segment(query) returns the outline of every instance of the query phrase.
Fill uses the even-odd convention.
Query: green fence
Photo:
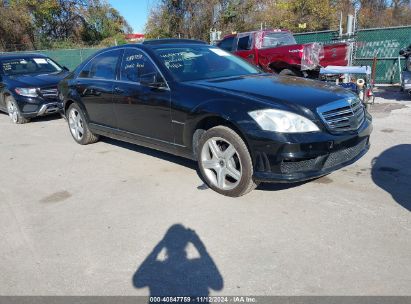
[[[81,62],[99,50],[101,50],[97,48],[87,48],[83,49],[69,49],[47,50],[40,50],[25,52],[18,52],[21,53],[40,53],[45,55],[51,58],[60,64],[60,65],[65,66],[72,70],[78,66]]]
[[[373,57],[377,56],[376,77],[376,83],[398,83],[400,72],[404,67],[405,59],[398,56],[399,50],[411,44],[411,26],[405,26],[403,27],[381,28],[367,29],[359,30],[355,38],[354,57],[353,65],[367,65],[372,66]],[[316,32],[296,34],[295,36],[298,43],[317,42],[330,43],[339,41],[335,39],[337,33],[333,31],[324,31],[322,32]]]
[[[99,50],[98,48],[90,48],[86,49],[78,49],[50,50],[40,51],[41,53],[46,55],[58,62],[58,63],[67,67],[72,70],[80,64],[84,60]]]
[[[399,50],[411,44],[411,26],[403,26],[405,27],[381,28],[359,30],[355,36],[354,58],[354,65],[372,65],[373,57],[377,55],[376,83],[399,83],[400,70],[404,67],[405,61],[403,58],[399,58],[398,54]],[[53,50],[35,51],[44,54],[54,59],[62,65],[66,66],[71,70],[88,57],[99,50],[98,48],[90,48],[86,49],[69,49]],[[314,32],[294,34],[298,43],[318,42],[327,43],[339,42],[335,31],[323,31],[319,32]]]
[[[316,42],[327,43],[331,43],[335,40],[333,40],[334,36],[338,33],[336,31],[328,30],[329,31],[310,32],[302,33],[298,33],[294,34],[295,40],[296,38],[297,43],[305,43]]]

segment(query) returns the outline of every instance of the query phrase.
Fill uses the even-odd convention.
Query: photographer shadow
[[[186,228],[179,223],[170,227],[162,240],[158,243],[136,271],[132,279],[134,287],[139,288],[149,287],[151,297],[176,296],[189,296],[193,297],[202,296],[208,296],[211,289],[218,291],[223,289],[223,279],[215,264],[209,255],[204,245],[196,233],[192,230]],[[187,255],[193,251],[197,254],[192,259]],[[196,249],[188,252],[189,247]]]
[[[411,211],[411,158],[410,160],[411,152],[411,144],[401,144],[389,148],[372,160],[372,170],[371,172],[372,178],[375,184],[390,194],[395,201],[404,208],[409,211]]]

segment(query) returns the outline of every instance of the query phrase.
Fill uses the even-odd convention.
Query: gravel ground
[[[374,118],[371,150],[355,164],[316,180],[296,185],[263,185],[248,195],[237,199],[221,196],[206,187],[198,176],[195,163],[163,153],[107,139],[88,146],[76,145],[70,135],[66,122],[58,117],[36,120],[29,124],[18,126],[12,125],[6,115],[0,113],[0,182],[0,295],[148,295],[160,290],[166,291],[173,286],[181,290],[213,295],[411,295],[411,100],[395,88],[384,88],[379,90],[375,105],[370,108]],[[165,247],[175,254],[165,262]],[[186,246],[187,258],[181,251]]]

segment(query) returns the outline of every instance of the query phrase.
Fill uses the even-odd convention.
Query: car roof
[[[291,33],[289,30],[285,29],[264,29],[262,30],[257,30],[245,32],[240,32],[238,33],[225,35],[222,40],[228,38],[232,37],[236,37],[238,35],[247,34],[251,34],[259,32],[268,33],[282,33],[286,32],[287,33]]]
[[[167,38],[165,39],[155,39],[147,40],[142,43],[144,45],[151,45],[178,44],[204,44],[202,45],[208,44],[205,42],[200,40],[188,39],[179,39],[171,38]]]
[[[39,57],[43,58],[47,57],[46,55],[39,53],[30,53],[21,52],[17,53],[0,53],[0,60],[5,59],[10,59],[27,58]]]
[[[92,56],[94,56],[100,53],[108,50],[112,50],[124,48],[133,48],[150,49],[155,49],[166,46],[180,47],[198,45],[208,45],[206,42],[198,40],[186,39],[180,39],[168,38],[166,39],[159,39],[147,40],[142,43],[137,43],[120,45],[106,48],[101,50]]]

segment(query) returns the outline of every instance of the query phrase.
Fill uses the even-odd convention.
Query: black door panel
[[[168,90],[164,90],[146,87],[139,84],[129,83],[116,83],[114,91],[114,106],[118,124],[118,129],[151,138],[171,142],[173,141],[171,126],[170,109],[170,95]]]
[[[77,80],[76,89],[83,102],[89,117],[91,123],[93,123],[113,128],[117,128],[116,117],[114,113],[113,100],[113,87],[117,77],[118,66],[124,51],[116,49],[99,54],[86,65],[80,73],[80,76]]]
[[[120,72],[121,80],[115,83],[113,90],[114,92],[114,97],[113,101],[119,129],[145,137],[168,142],[174,141],[171,123],[170,106],[170,91],[166,88],[157,88],[147,85],[143,85],[139,82],[148,75],[152,75],[151,79],[156,79],[155,75],[159,73],[155,66],[147,56],[138,49],[126,49],[124,54]]]
[[[106,126],[113,127],[117,127],[113,106],[113,82],[111,81],[88,79],[82,79],[77,83],[76,88],[78,93],[81,97],[89,117],[90,122]]]

